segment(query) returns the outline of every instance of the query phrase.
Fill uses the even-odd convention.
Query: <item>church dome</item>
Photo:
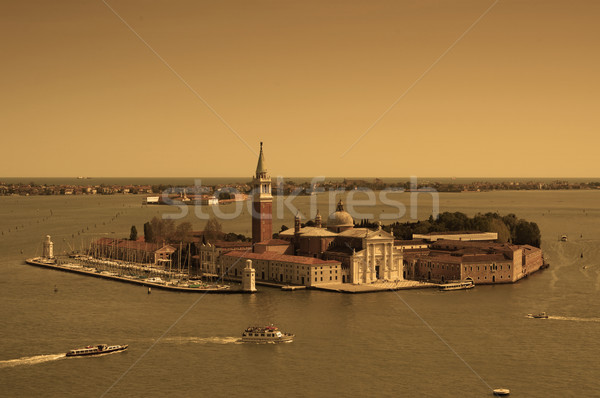
[[[354,222],[352,217],[349,213],[344,210],[342,201],[340,200],[337,206],[336,211],[329,216],[327,222],[327,228],[336,232],[350,228],[354,228]]]

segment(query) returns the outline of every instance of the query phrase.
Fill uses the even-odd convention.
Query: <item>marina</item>
[[[185,285],[166,281],[159,277],[141,278],[137,276],[127,275],[123,275],[113,271],[101,271],[73,262],[62,263],[54,261],[50,261],[45,258],[36,257],[25,260],[27,264],[46,268],[56,270],[75,273],[88,276],[144,286],[149,288],[153,287],[159,289],[180,292],[212,293],[225,294],[233,294],[252,293],[237,289],[232,289],[230,285],[213,285],[195,282],[189,283]]]

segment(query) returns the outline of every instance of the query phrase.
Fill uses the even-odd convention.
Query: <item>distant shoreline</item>
[[[333,178],[315,180],[300,178],[293,179],[289,178],[280,181],[273,177],[273,195],[286,195],[292,193],[302,193],[306,194],[337,190],[341,191],[370,190],[374,191],[391,190],[409,192],[450,192],[527,191],[584,190],[600,190],[600,178],[594,179],[576,178],[559,180],[550,178],[530,179],[511,179],[439,178],[433,179],[423,178],[413,181],[403,178],[376,178],[372,179],[350,178],[337,179]],[[101,178],[81,179],[74,177],[70,178],[0,178],[0,196],[103,195],[126,194],[155,195],[159,194],[176,195],[185,192],[189,194],[228,193],[233,191],[246,194],[251,191],[251,182],[242,178],[213,178],[203,179],[173,178],[169,179],[155,178]]]

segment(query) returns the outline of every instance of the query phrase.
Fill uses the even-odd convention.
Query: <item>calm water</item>
[[[310,291],[288,293],[262,287],[257,295],[194,295],[155,291],[149,296],[144,288],[23,265],[23,258],[40,253],[43,234],[51,234],[58,250],[81,245],[92,236],[125,236],[133,223],[140,229],[143,222],[160,213],[178,213],[166,207],[141,207],[139,196],[75,197],[0,197],[0,396],[103,396],[182,396],[352,396],[491,397],[489,386],[510,388],[514,397],[595,397],[599,392],[600,316],[600,192],[578,192],[514,192],[447,194],[440,197],[441,211],[463,211],[471,215],[481,211],[511,212],[539,223],[543,236],[543,248],[552,268],[509,286],[480,286],[470,291],[442,293],[428,290],[359,295],[344,295]],[[236,342],[241,330],[250,324],[272,322],[298,335],[294,343],[281,345],[249,345]],[[70,348],[101,342],[130,344],[128,352],[92,358],[65,359],[62,354]],[[237,219],[223,222],[225,230],[249,234],[249,217],[245,213]],[[423,195],[418,217],[426,218],[431,213],[431,202]],[[526,319],[525,314],[542,311],[552,314],[549,320]],[[294,223],[291,212],[282,220],[276,220],[274,229]],[[191,213],[184,217],[200,230],[204,224]],[[310,198],[302,197],[294,203],[306,212]],[[328,213],[325,195],[316,198],[323,214]],[[392,211],[380,204],[371,210],[378,215]],[[557,242],[560,234],[569,234],[569,242]],[[408,207],[408,194],[399,197]]]

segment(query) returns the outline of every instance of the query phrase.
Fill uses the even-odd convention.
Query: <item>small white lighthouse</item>
[[[50,235],[46,235],[45,239],[43,243],[43,249],[42,256],[45,258],[49,258],[49,259],[54,257],[53,252],[53,243],[51,239]]]
[[[255,270],[252,266],[252,260],[246,260],[246,265],[242,273],[242,290],[249,292],[256,292],[255,283]]]

